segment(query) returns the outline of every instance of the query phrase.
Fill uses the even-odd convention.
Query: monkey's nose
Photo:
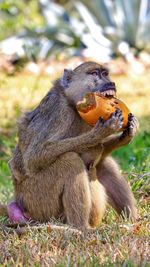
[[[96,91],[103,92],[110,90],[114,91],[115,93],[116,91],[116,87],[114,82],[111,82],[107,83],[100,84],[94,89],[95,93]]]

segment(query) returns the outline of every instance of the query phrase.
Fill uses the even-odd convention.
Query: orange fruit
[[[128,122],[128,115],[130,112],[130,111],[126,105],[120,100],[114,97],[106,97],[98,93],[87,93],[83,99],[83,100],[78,102],[76,108],[77,106],[77,111],[78,111],[82,119],[89,124],[89,125],[94,126],[99,118],[99,117],[103,117],[104,120],[107,120],[116,109],[120,109],[122,110],[123,120],[123,126],[121,130],[123,130],[126,126]]]

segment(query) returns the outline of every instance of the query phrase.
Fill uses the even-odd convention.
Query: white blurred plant
[[[127,59],[131,57],[131,48],[135,49],[135,54],[137,51],[144,50],[150,53],[150,0],[95,0],[91,1],[81,0],[74,4],[86,26],[91,38],[92,36],[91,45],[93,41],[100,46],[110,48],[112,49],[110,50],[116,54],[120,54],[127,58]],[[89,40],[84,39],[83,41],[89,46]]]
[[[71,54],[82,54],[86,56],[93,56],[102,61],[103,62],[107,62],[112,56],[121,55],[129,61],[133,60],[133,54],[137,54],[139,51],[144,50],[150,53],[150,0],[99,0],[87,1],[85,0],[69,2],[69,8],[66,9],[62,6],[53,2],[52,0],[39,0],[39,5],[41,13],[45,21],[45,26],[41,28],[32,29],[27,29],[17,36],[7,39],[0,43],[0,51],[10,54],[16,54],[20,57],[27,55],[29,59],[45,59],[50,53],[58,53],[63,50],[68,52]]]

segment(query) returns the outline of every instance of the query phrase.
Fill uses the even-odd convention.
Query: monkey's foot
[[[7,210],[9,218],[12,223],[27,223],[29,221],[29,217],[27,217],[23,211],[19,206],[17,203],[18,202],[12,201],[14,202],[9,203],[7,207]]]

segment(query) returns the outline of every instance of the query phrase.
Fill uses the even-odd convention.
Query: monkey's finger
[[[112,133],[115,132],[119,131],[122,127],[123,123],[123,121],[121,113],[117,113],[117,116],[115,113],[106,121],[105,126],[110,128],[111,130],[112,128]]]
[[[117,117],[122,115],[122,111],[121,110],[117,108],[111,115],[110,118]]]
[[[128,128],[127,126],[129,134],[130,135],[135,135],[138,129],[139,125],[139,123],[136,117],[134,116],[132,116],[132,118],[128,123]]]
[[[118,108],[117,108],[115,112],[117,114],[118,113],[122,113],[122,110]]]
[[[139,127],[139,123],[138,119],[134,116],[133,121],[133,123],[137,130]]]
[[[131,113],[129,113],[128,116],[128,121],[131,121],[133,118],[135,116]]]
[[[136,119],[132,118],[134,119],[130,122],[130,127],[137,129],[138,129],[138,125],[139,125]]]
[[[101,125],[103,125],[105,121],[104,121],[103,117],[100,117],[96,123],[95,128],[100,129],[98,128],[103,126]]]
[[[137,118],[132,114],[130,113],[128,117],[128,122],[132,124],[134,122],[138,122]]]
[[[99,117],[98,121],[102,123],[104,123],[104,119],[101,115],[101,117]]]
[[[103,129],[104,121],[102,117],[100,117],[93,128],[92,131],[93,132],[95,137],[97,136],[98,138],[99,132],[100,134],[102,127]]]
[[[115,113],[115,122],[117,129],[119,126],[119,130],[122,126],[123,124],[123,118],[122,111],[119,109],[117,109]]]

